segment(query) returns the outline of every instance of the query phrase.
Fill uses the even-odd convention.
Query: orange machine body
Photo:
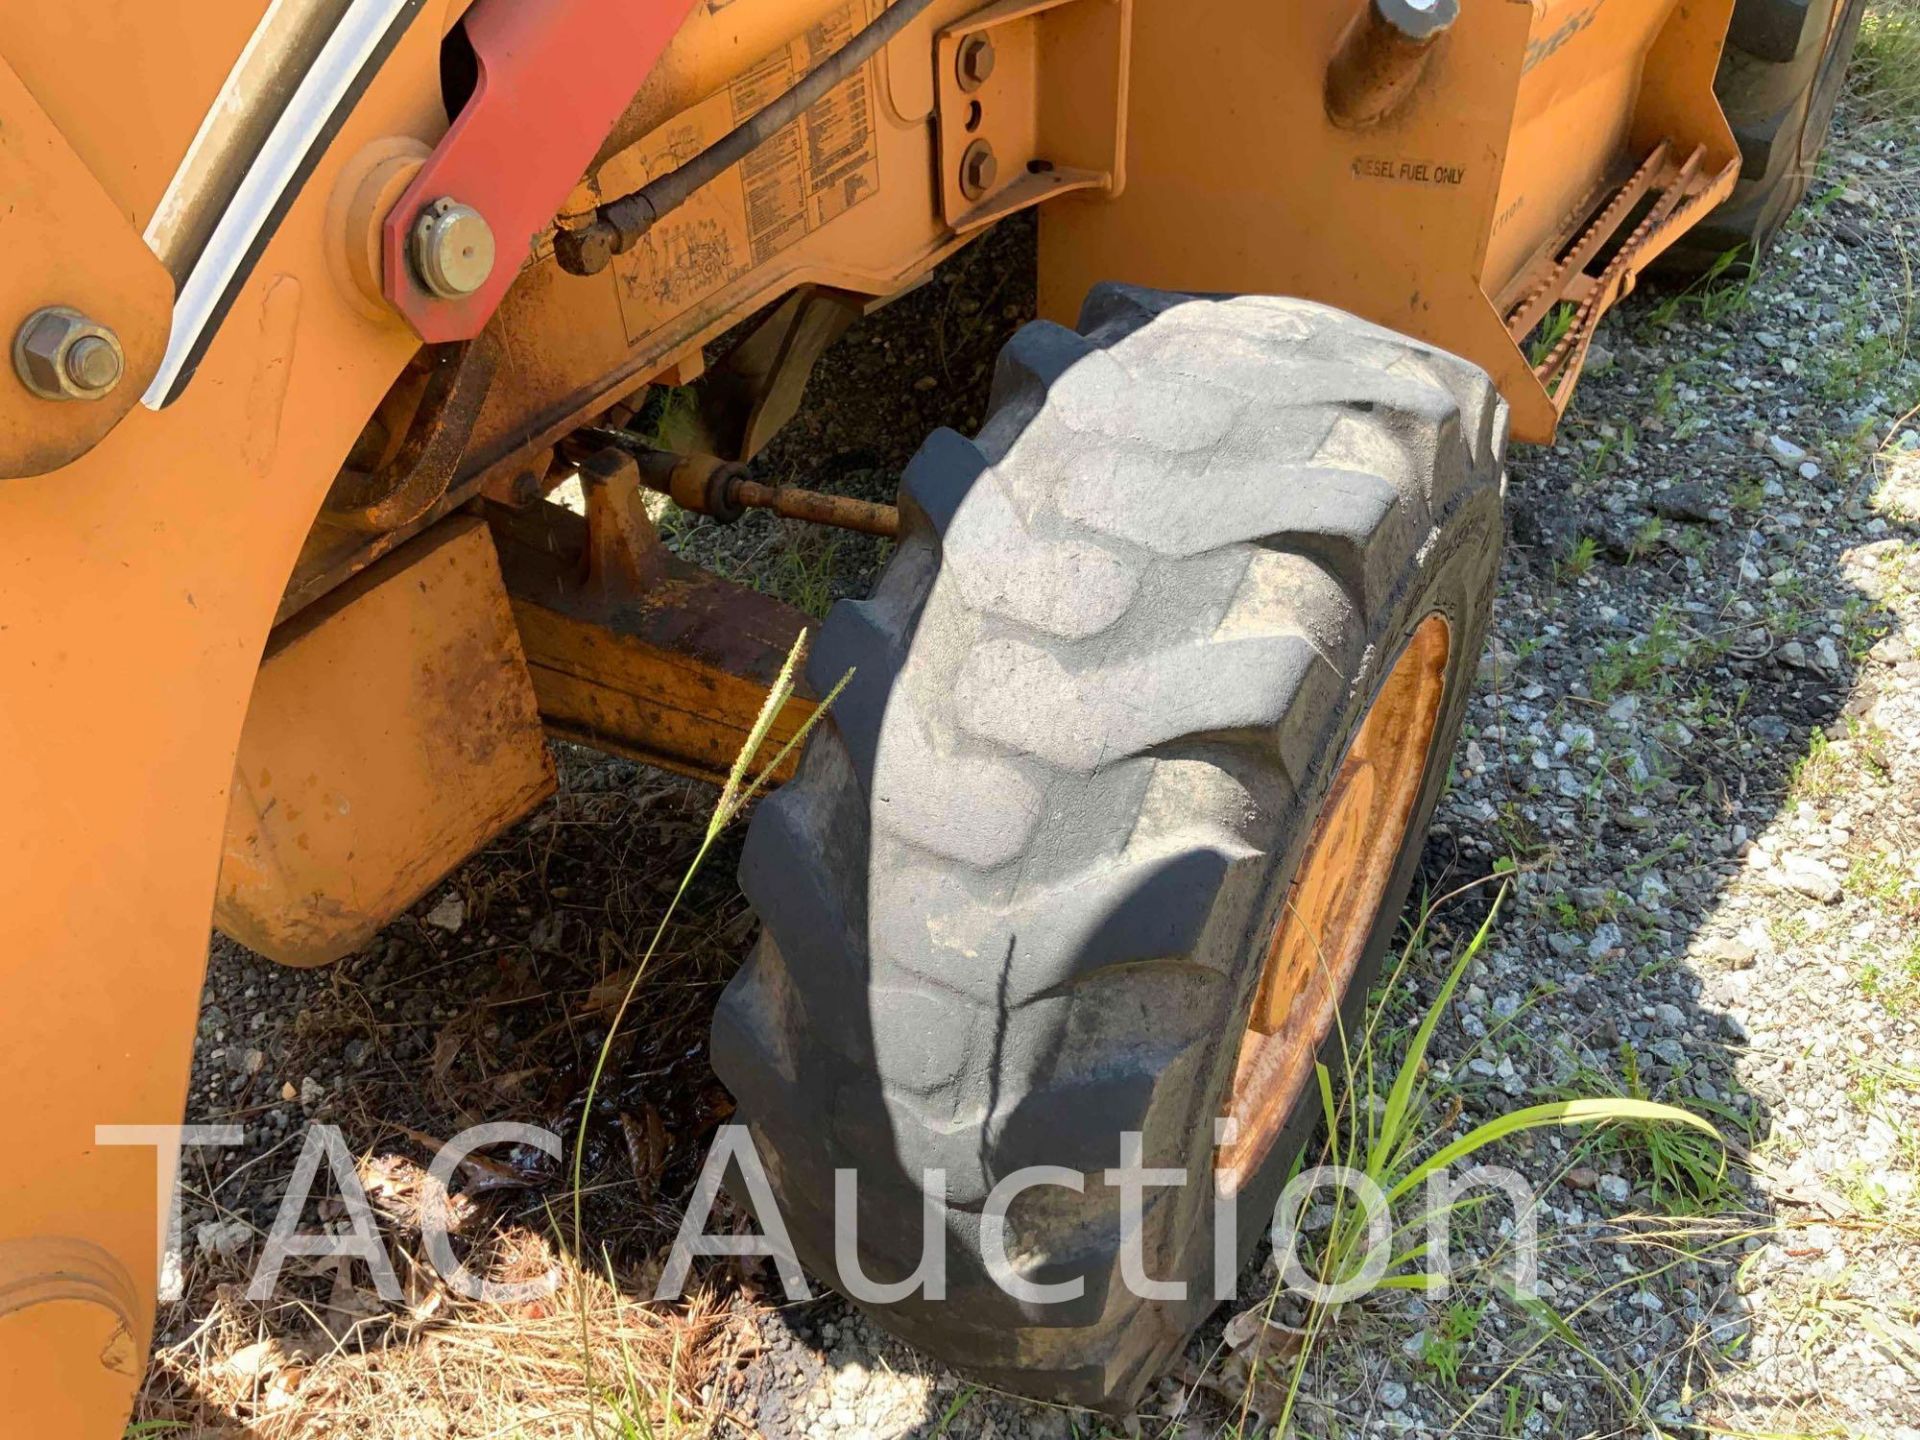
[[[1419,81],[1398,107],[1372,125],[1346,129],[1328,117],[1319,73],[1353,21],[1353,7],[1306,4],[1248,8],[1245,26],[1203,27],[1176,6],[1139,9],[1133,51],[1156,62],[1135,68],[1125,192],[1109,200],[1067,199],[1047,214],[1041,241],[1041,308],[1069,317],[1090,282],[1115,276],[1170,288],[1285,293],[1323,300],[1473,359],[1492,374],[1512,407],[1512,434],[1525,441],[1550,441],[1596,322],[1649,262],[1732,189],[1739,153],[1711,90],[1731,0],[1464,0],[1458,21],[1436,42]]]

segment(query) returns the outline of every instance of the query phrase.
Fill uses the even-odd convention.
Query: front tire
[[[999,358],[989,416],[976,440],[937,431],[908,466],[901,492],[902,541],[870,600],[836,605],[808,667],[818,688],[856,671],[790,784],[759,806],[746,841],[740,879],[766,927],[714,1019],[713,1065],[737,1096],[802,1261],[835,1284],[834,1171],[857,1170],[859,1258],[872,1280],[905,1277],[921,1256],[924,1172],[946,1172],[947,1298],[866,1307],[886,1328],[991,1384],[1090,1407],[1126,1407],[1215,1305],[1215,1189],[1230,1187],[1241,1218],[1235,1263],[1256,1243],[1311,1116],[1292,1091],[1262,1095],[1269,1134],[1217,1171],[1214,1120],[1239,1111],[1250,1014],[1270,1038],[1280,921],[1325,803],[1386,680],[1417,650],[1435,676],[1390,843],[1377,849],[1371,900],[1347,958],[1298,990],[1293,1045],[1323,1049],[1339,1001],[1350,1022],[1393,934],[1458,729],[1488,617],[1498,551],[1505,407],[1484,374],[1464,362],[1318,304],[1277,299],[1210,300],[1105,285],[1088,299],[1078,332],[1042,322],[1019,331]],[[1141,1134],[1145,1166],[1183,1168],[1187,1185],[1148,1192],[1144,1251],[1152,1277],[1186,1281],[1185,1300],[1142,1300],[1120,1280],[1117,1194],[1103,1182],[1128,1130]],[[1026,1280],[1084,1283],[1077,1301],[1042,1305],[1007,1295],[983,1260],[980,1214],[994,1184],[1028,1166],[1066,1167],[1084,1186],[1027,1189],[1007,1214],[1008,1252]]]

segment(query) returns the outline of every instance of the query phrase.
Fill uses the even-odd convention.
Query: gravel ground
[[[1489,1214],[1450,1297],[1373,1299],[1340,1312],[1305,1359],[1295,1424],[1305,1433],[1920,1435],[1920,425],[1920,366],[1906,354],[1913,295],[1907,256],[1920,216],[1920,138],[1849,108],[1816,195],[1758,280],[1638,295],[1611,318],[1558,447],[1514,454],[1506,575],[1455,773],[1426,850],[1429,895],[1516,866],[1496,930],[1438,1028],[1430,1058],[1435,1142],[1528,1102],[1623,1092],[1692,1105],[1731,1141],[1725,1172],[1649,1132],[1546,1133],[1496,1154],[1539,1185],[1544,1316],[1500,1298],[1501,1232]],[[296,1272],[277,1305],[246,1302],[238,1280],[280,1201],[303,1118],[332,1119],[394,1192],[430,1137],[503,1115],[577,1125],[582,1070],[605,1033],[608,982],[625,983],[701,835],[710,793],[617,760],[566,750],[561,794],[359,955],[323,972],[286,972],[215,939],[187,1118],[244,1122],[247,1146],[190,1155],[178,1299],[165,1306],[143,1413],[206,1434],[569,1434],[536,1384],[459,1370],[447,1358],[495,1323],[418,1296],[382,1308],[331,1271]],[[767,1274],[714,1270],[698,1305],[661,1316],[689,1424],[778,1436],[1213,1434],[1274,1412],[1278,1388],[1230,1316],[1268,1294],[1272,1272],[1256,1261],[1243,1288],[1130,1421],[1115,1423],[979,1391],[884,1336],[836,1299],[778,1307]],[[729,1105],[704,1063],[705,1018],[752,935],[726,836],[671,925],[591,1126],[589,1220],[620,1286],[645,1294],[711,1129]],[[845,338],[824,363],[801,421],[759,464],[782,477],[882,498],[928,427],[975,424],[993,352],[1031,305],[1030,229],[1010,225]],[[869,580],[882,549],[754,517],[734,528],[670,526],[680,549],[815,609]],[[1487,901],[1484,888],[1440,913],[1385,1005],[1394,1025],[1424,1011]],[[553,1233],[563,1178],[537,1167],[478,1200],[486,1244]],[[411,1242],[392,1205],[382,1211],[398,1252]]]

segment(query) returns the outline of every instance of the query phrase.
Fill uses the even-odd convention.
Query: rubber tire
[[[921,1254],[924,1169],[947,1174],[947,1298],[865,1307],[881,1325],[990,1385],[1094,1408],[1124,1409],[1213,1308],[1212,1121],[1223,1109],[1268,935],[1335,766],[1407,636],[1435,609],[1451,623],[1448,686],[1409,836],[1346,1005],[1350,1024],[1396,927],[1482,648],[1498,557],[1506,407],[1482,371],[1326,306],[1276,298],[1207,299],[1102,285],[1089,297],[1077,332],[1043,322],[1022,328],[999,356],[988,418],[976,440],[938,430],[906,468],[900,544],[870,600],[834,607],[807,669],[818,690],[855,671],[791,783],[758,806],[739,875],[765,929],[715,1014],[712,1063],[740,1104],[801,1261],[838,1288],[831,1209],[836,1168],[858,1170],[858,1251],[865,1274],[885,1283],[912,1274]],[[1183,1166],[1199,1183],[1148,1192],[1145,1253],[1156,1277],[1187,1280],[1189,1300],[1145,1302],[1119,1283],[1116,1193],[1101,1180],[1126,1130],[1141,1131],[1147,1166]],[[979,1252],[979,1209],[997,1179],[1028,1165],[1063,1166],[1087,1176],[1085,1199],[1055,1187],[1027,1191],[1009,1214],[1009,1251],[1033,1281],[1085,1280],[1080,1301],[1037,1307],[994,1285]],[[1258,1240],[1316,1108],[1302,1106],[1240,1198],[1239,1262]]]
[[[1706,274],[1728,251],[1741,250],[1757,261],[1764,257],[1784,221],[1803,196],[1830,131],[1832,117],[1865,10],[1865,0],[1737,0],[1714,86],[1742,154],[1741,178],[1729,200],[1680,241],[1661,259],[1662,272],[1688,278]]]

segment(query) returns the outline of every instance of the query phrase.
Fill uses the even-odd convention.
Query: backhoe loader
[[[0,1432],[45,1437],[118,1435],[147,1353],[174,1145],[123,1139],[181,1119],[210,923],[276,962],[316,966],[349,954],[553,790],[552,736],[699,776],[725,775],[804,617],[684,561],[661,544],[648,495],[722,522],[754,507],[896,541],[873,595],[834,608],[774,737],[793,735],[831,682],[853,678],[750,824],[740,879],[764,926],[714,1020],[712,1046],[806,1267],[836,1284],[835,1172],[857,1171],[865,1273],[910,1272],[931,1195],[952,1251],[945,1294],[871,1306],[884,1325],[988,1382],[1081,1405],[1124,1407],[1206,1314],[1207,1284],[1166,1300],[1121,1283],[1115,1209],[1101,1187],[1055,1184],[989,1203],[1023,1166],[1091,1177],[1134,1135],[1144,1162],[1191,1178],[1155,1192],[1142,1221],[1156,1280],[1205,1275],[1231,1210],[1244,1256],[1305,1132],[1301,1096],[1338,1011],[1364,997],[1405,897],[1482,647],[1499,553],[1506,442],[1550,442],[1602,317],[1654,264],[1700,268],[1734,246],[1764,248],[1811,173],[1860,14],[1852,0],[710,0],[69,0],[0,10],[0,312],[13,373],[0,377],[0,702],[9,819],[0,899],[10,1171],[0,1194]],[[979,433],[929,435],[889,506],[765,483],[751,467],[835,338],[1004,218],[1037,207],[1040,319],[1006,345]],[[634,421],[654,386],[692,386],[695,440],[666,450]],[[577,475],[584,515],[549,498]],[[1026,1287],[989,1272],[996,1244]]]

